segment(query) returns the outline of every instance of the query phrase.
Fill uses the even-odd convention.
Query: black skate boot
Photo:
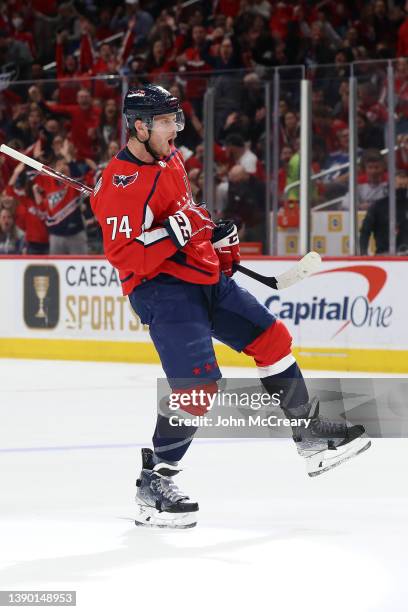
[[[162,462],[153,466],[153,450],[146,448],[142,448],[142,470],[140,476],[136,481],[137,491],[135,498],[139,508],[139,515],[135,521],[136,525],[150,526],[155,527],[186,528],[197,526],[196,517],[193,513],[197,512],[199,508],[197,503],[190,501],[189,497],[180,491],[172,479],[180,470],[173,465]]]
[[[284,409],[286,418],[310,419],[310,425],[292,427],[294,440],[297,446],[298,453],[306,459],[306,466],[309,476],[316,476],[333,468],[363,452],[371,446],[371,442],[366,435],[364,427],[360,425],[349,426],[346,422],[330,421],[319,416],[319,403],[317,398],[313,398],[309,403],[294,408]]]

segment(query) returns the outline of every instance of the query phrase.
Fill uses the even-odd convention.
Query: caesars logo
[[[37,329],[52,329],[56,327],[58,323],[60,306],[59,301],[59,276],[56,267],[51,265],[29,265],[26,269],[24,275],[24,320],[27,327]]]
[[[65,270],[65,274],[62,278],[62,310],[61,321],[67,330],[80,330],[91,333],[98,332],[144,332],[148,330],[147,325],[142,325],[139,318],[132,309],[127,296],[121,295],[121,284],[116,270],[108,264],[93,263],[71,263]]]
[[[369,328],[385,328],[391,325],[393,308],[389,305],[381,305],[373,303],[381,292],[387,280],[387,273],[383,268],[373,265],[352,265],[344,267],[331,269],[315,273],[311,277],[317,277],[342,273],[350,274],[364,279],[367,289],[366,293],[351,294],[353,290],[345,289],[344,277],[339,277],[338,290],[340,299],[331,302],[325,295],[313,296],[311,300],[302,302],[282,301],[279,295],[273,295],[266,300],[265,305],[272,310],[279,317],[283,319],[290,319],[294,325],[298,325],[305,321],[323,321],[332,322],[335,326],[332,339],[342,333],[344,329],[350,326],[358,328],[364,327]]]

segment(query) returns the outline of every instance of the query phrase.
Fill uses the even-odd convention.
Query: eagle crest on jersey
[[[65,188],[63,189],[55,192],[48,195],[48,201],[50,209],[54,208],[63,200],[67,193],[67,189]]]
[[[139,173],[137,171],[135,174],[131,175],[124,175],[114,174],[112,178],[113,185],[116,187],[121,187],[125,188],[134,182],[137,178]]]

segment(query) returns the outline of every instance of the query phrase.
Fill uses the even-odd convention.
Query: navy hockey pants
[[[129,298],[133,308],[143,323],[149,325],[150,335],[159,355],[164,370],[172,388],[191,387],[191,382],[215,381],[222,377],[216,359],[211,338],[216,338],[237,351],[241,351],[274,323],[275,319],[271,312],[246,290],[242,288],[232,279],[222,274],[218,283],[213,285],[201,285],[188,283],[168,275],[162,274],[135,288]],[[153,444],[157,459],[172,462],[179,462],[190,445],[196,431],[195,427],[185,426],[177,428],[177,438],[167,419],[159,414],[153,437]]]
[[[130,297],[131,305],[144,324],[148,324],[152,340],[160,357],[163,368],[171,385],[172,379],[200,379],[217,380],[222,377],[213,351],[212,337],[240,352],[276,321],[274,315],[246,290],[242,288],[232,279],[222,274],[218,283],[214,285],[201,285],[188,283],[168,275],[162,274],[135,288]]]

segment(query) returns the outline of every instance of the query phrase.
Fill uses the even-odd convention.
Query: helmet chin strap
[[[143,144],[146,150],[156,161],[160,161],[161,157],[157,155],[157,154],[152,148],[150,145],[151,131],[152,130],[148,130],[149,134],[148,140],[142,141],[138,136],[136,132],[136,139],[137,139],[139,143]]]

